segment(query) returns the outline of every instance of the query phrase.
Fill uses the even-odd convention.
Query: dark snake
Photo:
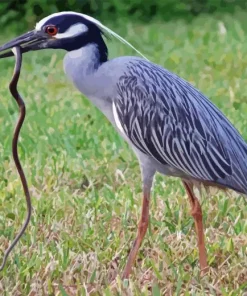
[[[26,199],[27,209],[27,216],[23,225],[20,231],[11,244],[7,249],[4,254],[2,265],[0,267],[1,272],[5,266],[8,257],[10,253],[15,246],[18,242],[24,233],[30,221],[32,210],[31,199],[26,178],[19,159],[18,152],[18,140],[21,128],[25,119],[26,111],[25,104],[22,98],[17,89],[17,85],[19,80],[22,63],[22,55],[20,47],[15,47],[13,50],[15,57],[16,61],[13,75],[11,81],[9,85],[9,89],[12,95],[16,101],[18,105],[19,109],[19,117],[15,128],[13,137],[12,142],[12,153],[15,164],[21,180]]]

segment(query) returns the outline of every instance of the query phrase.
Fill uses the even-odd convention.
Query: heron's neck
[[[95,43],[91,43],[89,44],[78,49],[77,49],[67,52],[64,61],[65,72],[69,71],[69,63],[73,64],[73,67],[75,67],[77,63],[80,67],[83,66],[84,70],[83,72],[89,73],[94,71],[98,69],[99,66],[103,63],[107,61],[108,57],[107,51],[102,44],[100,45]]]
[[[70,79],[73,74],[73,69],[80,67],[81,76],[83,74],[87,75],[97,70],[101,64],[105,63],[108,59],[108,50],[106,45],[103,39],[101,34],[94,34],[94,40],[90,40],[90,34],[88,38],[83,37],[80,43],[78,40],[80,46],[74,49],[70,47],[67,49],[68,53],[66,54],[64,63],[66,75],[68,73]],[[73,64],[73,68],[71,69],[70,63]],[[76,67],[75,63],[79,65]]]
[[[98,46],[93,43],[73,51],[67,53],[64,59],[64,69],[67,76],[73,83],[79,91],[80,91],[93,102],[95,106],[99,108],[108,118],[111,116],[111,101],[108,102],[108,97],[109,97],[107,92],[110,87],[105,87],[108,83],[108,73],[103,70],[104,66],[109,62],[107,61],[103,63],[101,61],[101,57]]]
[[[102,64],[101,59],[102,58],[100,54],[99,49],[97,45],[92,43],[83,47],[69,52],[65,55],[64,62],[64,71],[68,77],[79,90],[87,96],[91,93],[90,89],[94,86],[89,82],[93,82],[93,77],[99,68]]]

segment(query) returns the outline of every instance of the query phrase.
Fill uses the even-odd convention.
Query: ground
[[[67,82],[63,72],[62,62],[63,52],[48,50],[25,55],[19,88],[26,102],[27,116],[21,135],[19,150],[30,188],[33,202],[33,214],[30,225],[21,240],[8,259],[7,266],[0,275],[0,287],[3,295],[194,295],[242,295],[247,288],[247,199],[237,194],[220,192],[203,193],[201,198],[205,224],[208,258],[210,273],[201,279],[199,273],[195,231],[185,191],[178,179],[156,176],[150,212],[151,220],[148,232],[140,251],[130,282],[121,282],[119,277],[124,266],[131,243],[135,237],[141,204],[141,185],[138,163],[133,153],[98,110]],[[240,12],[233,16],[200,16],[190,23],[178,20],[170,22],[155,21],[148,24],[121,23],[111,26],[140,50],[151,60],[169,69],[192,83],[211,99],[228,117],[247,141],[247,47],[246,14]],[[26,214],[26,207],[20,182],[11,155],[11,141],[13,128],[17,117],[17,107],[8,91],[8,85],[13,69],[13,59],[0,60],[0,161],[0,244],[1,256],[20,228]],[[111,56],[132,55],[132,50],[113,39],[108,44]],[[6,34],[1,43],[14,36]]]

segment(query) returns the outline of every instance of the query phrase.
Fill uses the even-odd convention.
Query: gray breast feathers
[[[180,170],[191,177],[205,181],[213,181],[230,187],[242,192],[246,190],[247,186],[245,176],[246,166],[241,159],[247,160],[247,147],[239,134],[219,110],[205,97],[191,85],[177,76],[151,63],[150,62],[130,62],[128,70],[118,81],[118,94],[114,102],[118,118],[124,132],[134,146],[146,154],[153,157],[162,164],[167,165]]]

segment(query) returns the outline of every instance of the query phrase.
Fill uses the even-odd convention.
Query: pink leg
[[[193,186],[188,183],[185,182],[187,181],[183,181],[185,188],[189,198],[189,200],[191,207],[191,213],[193,217],[195,222],[195,226],[197,234],[198,239],[199,259],[201,271],[201,274],[204,275],[208,270],[206,250],[205,246],[204,235],[203,225],[202,216],[202,212],[200,204],[193,192]]]
[[[150,193],[150,189],[148,188],[149,189],[144,189],[143,198],[142,209],[141,218],[139,222],[137,234],[137,236],[134,242],[131,250],[129,254],[128,260],[123,273],[122,278],[124,279],[129,278],[130,272],[131,274],[132,267],[134,264],[137,254],[142,242],[145,235],[148,227],[149,217],[149,213]]]

